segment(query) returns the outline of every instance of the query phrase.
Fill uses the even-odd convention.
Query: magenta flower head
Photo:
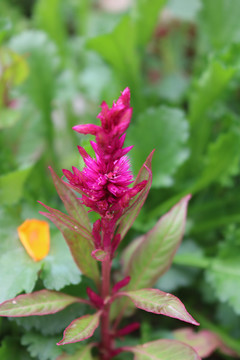
[[[96,142],[91,141],[91,145],[95,153],[96,158],[92,158],[80,145],[78,148],[80,154],[85,162],[85,166],[82,171],[73,166],[72,172],[64,169],[63,172],[68,181],[68,185],[76,191],[82,194],[82,202],[93,211],[97,212],[104,217],[111,217],[113,212],[117,211],[121,215],[123,209],[127,207],[131,198],[141,191],[145,184],[144,181],[131,188],[128,187],[133,181],[133,175],[130,168],[130,162],[127,154],[133,146],[123,147],[126,135],[125,133],[130,123],[132,112],[130,105],[130,91],[127,87],[122,93],[118,100],[114,102],[111,109],[104,101],[101,106],[102,110],[97,117],[101,120],[101,126],[89,124],[78,125],[72,128],[78,132],[84,134],[90,134],[96,136]]]

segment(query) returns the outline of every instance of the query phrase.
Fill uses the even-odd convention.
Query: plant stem
[[[101,320],[101,360],[109,360],[109,353],[111,349],[111,341],[109,325],[109,317],[110,305],[109,303],[104,306],[102,315]],[[102,262],[102,283],[101,296],[103,300],[110,296],[110,282],[111,264],[110,255],[106,260]]]

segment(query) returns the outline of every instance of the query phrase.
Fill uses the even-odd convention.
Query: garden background
[[[154,286],[179,296],[189,311],[201,323],[199,327],[217,335],[226,346],[240,356],[240,196],[239,192],[240,182],[240,4],[238,0],[137,0],[133,1],[43,0],[0,0],[0,7],[0,250],[0,302],[22,293],[44,288],[63,291],[72,294],[81,294],[90,280],[80,274],[60,233],[52,226],[50,253],[43,260],[36,262],[29,257],[18,238],[17,227],[27,218],[44,219],[38,212],[42,208],[36,201],[46,202],[57,209],[62,207],[55,191],[48,169],[50,164],[60,176],[61,168],[83,167],[75,147],[80,144],[91,152],[87,138],[73,133],[72,126],[82,123],[97,123],[96,116],[100,112],[99,105],[104,99],[110,105],[125,87],[130,87],[133,118],[126,139],[128,145],[135,144],[130,154],[135,176],[152,148],[156,149],[153,160],[153,184],[147,202],[121,246],[122,251],[132,239],[151,229],[158,219],[185,195],[192,193],[184,239],[169,271]],[[76,317],[85,312],[74,305],[56,315],[37,318],[0,319],[0,359],[21,359],[56,360],[65,350],[56,346],[64,328]],[[176,329],[176,323],[167,318],[156,319],[154,315],[140,312],[139,316],[143,324],[139,332],[139,338],[130,337],[129,342],[142,343],[163,337],[172,337],[172,330]],[[232,356],[215,352],[209,359],[232,359]],[[69,354],[81,345],[67,345]]]

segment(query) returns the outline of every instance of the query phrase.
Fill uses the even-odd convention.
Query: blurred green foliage
[[[33,263],[24,251],[18,239],[16,229],[26,217],[39,217],[37,199],[61,207],[47,169],[50,164],[60,174],[63,167],[80,166],[80,161],[76,147],[84,138],[73,133],[72,126],[81,123],[96,122],[100,101],[105,100],[110,103],[117,98],[124,87],[129,86],[132,94],[133,118],[127,137],[127,144],[135,146],[130,154],[135,175],[151,150],[156,149],[153,161],[153,186],[145,206],[129,234],[122,244],[122,249],[135,237],[150,229],[162,214],[187,193],[193,194],[189,210],[186,236],[170,270],[155,285],[161,289],[179,294],[189,310],[193,310],[202,327],[217,331],[227,344],[240,354],[239,340],[240,300],[240,204],[239,186],[240,182],[240,85],[240,8],[238,0],[150,0],[131,0],[128,8],[116,13],[102,7],[103,1],[57,0],[16,1],[2,0],[0,6],[0,211],[1,250],[0,255],[1,301],[23,292],[36,288],[63,289],[70,293],[80,289],[86,279],[78,272],[60,235],[52,231],[51,250],[47,258],[38,263]],[[28,325],[28,333],[24,335],[26,323],[5,320],[0,325],[1,344],[0,357],[4,359],[56,359],[64,350],[55,347],[55,338],[46,338],[46,334],[34,319]],[[154,339],[158,331],[150,316],[146,316],[144,323]],[[216,355],[211,359],[230,359],[224,355]],[[71,319],[71,309],[64,316]]]

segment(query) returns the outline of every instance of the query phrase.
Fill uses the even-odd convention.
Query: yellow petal
[[[38,261],[44,258],[48,254],[50,245],[50,236],[49,225],[46,221],[42,221],[35,219],[28,219],[22,223],[18,228],[18,233],[20,240],[24,247],[27,252],[33,260]]]

